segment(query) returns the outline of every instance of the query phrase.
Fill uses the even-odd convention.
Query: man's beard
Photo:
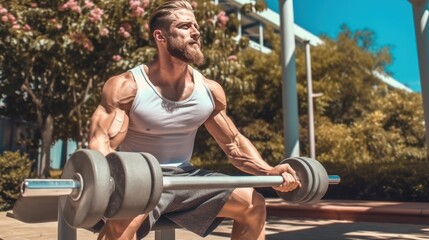
[[[204,56],[199,47],[196,47],[195,44],[184,43],[182,44],[179,42],[168,38],[167,49],[169,53],[169,54],[187,63],[189,63],[197,65],[201,65],[205,63],[205,59]]]

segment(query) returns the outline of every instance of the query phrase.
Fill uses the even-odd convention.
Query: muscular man
[[[223,89],[217,82],[207,79],[188,64],[198,65],[204,62],[204,57],[200,49],[200,36],[199,27],[189,3],[184,0],[174,0],[166,2],[155,10],[150,20],[150,30],[158,50],[158,56],[153,62],[138,66],[131,70],[108,80],[103,88],[102,100],[92,117],[91,128],[90,148],[98,150],[106,155],[113,151],[148,152],[155,156],[161,164],[164,175],[216,175],[217,173],[194,168],[190,163],[195,137],[198,128],[203,124],[226,154],[233,165],[244,172],[256,175],[283,175],[284,183],[274,189],[281,191],[290,191],[301,186],[294,171],[289,165],[270,166],[266,163],[249,140],[241,134],[226,113],[226,98]],[[165,191],[162,195],[159,203],[153,211],[128,220],[108,220],[99,235],[99,239],[127,239],[142,238],[161,215],[181,226],[202,236],[206,236],[225,218],[234,219],[231,239],[264,239],[266,214],[265,199],[252,188],[239,188],[235,189]]]

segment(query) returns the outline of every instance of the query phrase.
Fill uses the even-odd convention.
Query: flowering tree
[[[85,145],[90,116],[99,100],[99,94],[104,81],[113,75],[131,68],[137,64],[152,60],[156,54],[154,46],[150,41],[148,21],[150,11],[159,4],[160,0],[67,0],[21,0],[0,2],[0,97],[6,105],[1,109],[4,114],[17,116],[37,123],[41,145],[41,158],[38,176],[47,176],[50,164],[50,147],[55,139],[75,139],[81,148]],[[208,76],[233,86],[242,87],[244,82],[232,76],[238,67],[235,56],[239,49],[247,46],[246,40],[236,41],[235,32],[238,23],[235,16],[228,16],[209,1],[200,0],[191,2],[202,32],[203,51],[207,58],[206,64],[199,68]],[[253,6],[245,5],[246,9]]]

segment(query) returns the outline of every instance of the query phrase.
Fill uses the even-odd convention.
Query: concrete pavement
[[[428,215],[429,203],[403,203],[381,202],[349,201],[322,201],[318,204],[306,205],[287,204],[277,199],[267,199],[267,206],[269,216],[267,220],[266,234],[267,240],[358,240],[429,240],[429,232]],[[57,222],[27,224],[6,216],[6,212],[0,212],[0,240],[57,239]],[[205,239],[183,229],[176,229],[176,240],[200,240],[204,239],[214,240],[229,239],[232,226],[232,222],[227,220]],[[78,229],[78,239],[95,239],[97,235],[83,229]],[[154,239],[153,231],[146,239]]]

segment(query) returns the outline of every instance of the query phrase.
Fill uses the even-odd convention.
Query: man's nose
[[[200,33],[198,29],[193,26],[192,29],[191,33],[191,37],[196,40],[199,39],[200,35]]]

